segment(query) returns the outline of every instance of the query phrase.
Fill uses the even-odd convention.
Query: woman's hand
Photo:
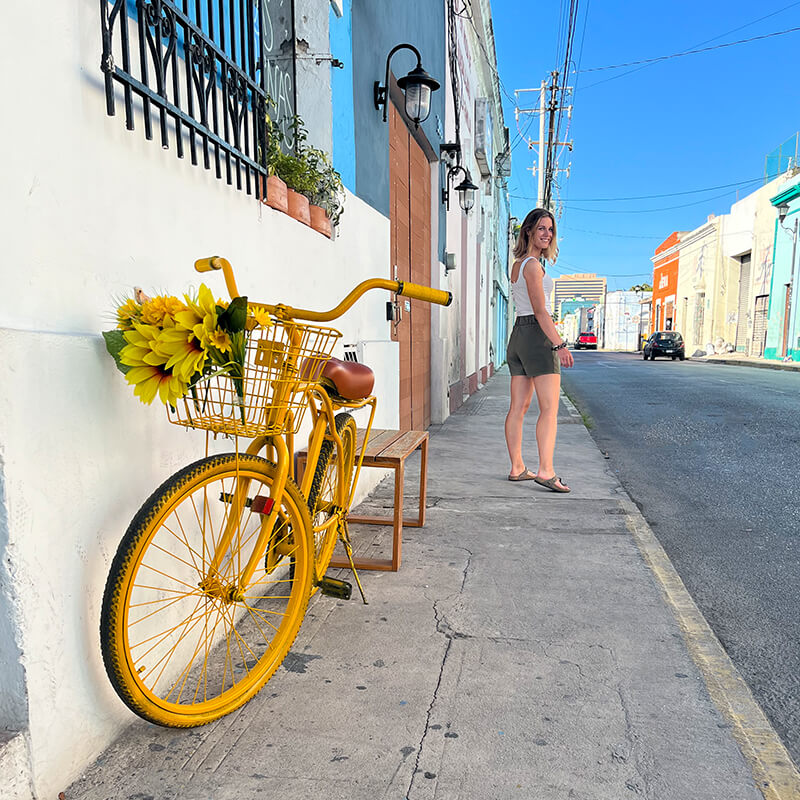
[[[564,347],[556,351],[558,355],[561,367],[566,368],[571,368],[574,364],[574,359],[572,353],[568,348]]]

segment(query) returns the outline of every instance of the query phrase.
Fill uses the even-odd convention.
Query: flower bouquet
[[[137,289],[134,297],[125,299],[116,309],[117,328],[103,333],[108,350],[142,402],[150,405],[157,398],[172,409],[184,397],[191,396],[196,409],[202,404],[200,385],[217,376],[226,375],[231,378],[235,391],[234,404],[238,406],[244,423],[245,385],[244,378],[248,339],[252,331],[273,325],[270,316],[262,309],[248,307],[246,297],[237,297],[228,303],[214,298],[209,288],[201,284],[196,295],[185,294],[183,300],[173,296],[161,295],[150,298]]]

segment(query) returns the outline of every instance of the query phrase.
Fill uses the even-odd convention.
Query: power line
[[[565,226],[566,230],[563,227],[558,230],[565,235],[568,233],[576,232],[594,235],[605,236],[617,238],[640,239],[664,239],[664,233],[650,235],[642,234],[636,235],[609,233],[610,232],[593,231]]]
[[[625,210],[580,208],[566,204],[571,211],[575,211],[592,213],[615,214],[628,214],[651,213],[689,207],[709,202],[730,195],[730,190],[721,194],[691,203],[667,207],[652,209],[637,209]]]
[[[723,37],[731,34],[769,18],[800,4],[800,0],[782,8],[732,29],[703,41],[691,45],[690,48],[697,48]],[[647,68],[651,64],[645,64],[617,75],[598,81],[581,88],[586,89],[591,88]]]
[[[721,185],[692,190],[654,195],[604,198],[573,198],[570,202],[609,202],[626,201],[648,199],[655,199],[694,194],[726,188],[744,186],[757,182],[763,181],[763,177],[758,177],[753,179]]]
[[[631,66],[651,64],[671,59],[715,50],[784,35],[795,32],[800,31],[800,27],[796,27],[788,29],[745,39],[704,48],[694,49],[676,53],[670,55],[647,59],[600,67],[583,69],[582,73],[594,72]]]

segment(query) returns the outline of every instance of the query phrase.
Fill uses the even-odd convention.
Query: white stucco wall
[[[603,342],[601,346],[609,350],[634,351],[638,350],[641,325],[641,311],[643,301],[650,300],[651,292],[615,291],[606,293],[603,318]]]
[[[731,206],[726,232],[723,242],[723,252],[726,258],[734,259],[749,251],[751,256],[750,283],[748,289],[748,306],[746,310],[746,319],[742,321],[746,326],[747,352],[760,352],[760,345],[755,348],[752,340],[754,327],[755,298],[760,295],[768,295],[770,291],[777,212],[770,202],[770,198],[777,194],[783,181],[781,177],[761,187]]]
[[[2,125],[3,151],[7,154],[3,197],[4,267],[0,273],[0,357],[4,366],[0,392],[0,478],[4,500],[0,555],[10,563],[10,610],[0,622],[0,650],[17,643],[22,655],[9,666],[0,661],[0,686],[13,707],[27,708],[28,722],[22,738],[29,774],[38,798],[55,797],[132,717],[110,688],[100,658],[98,624],[101,599],[110,559],[133,514],[146,497],[175,470],[203,455],[204,436],[168,425],[162,408],[141,405],[106,353],[100,331],[113,327],[114,301],[140,285],[146,291],[180,293],[204,280],[222,297],[226,294],[221,274],[199,276],[191,267],[196,258],[216,254],[232,260],[240,290],[251,297],[309,308],[331,308],[359,279],[385,274],[389,250],[389,220],[349,195],[338,239],[333,242],[221,181],[203,169],[145,139],[142,130],[126,131],[123,116],[107,117],[99,67],[100,27],[97,0],[77,0],[51,8],[48,26],[40,25],[40,7],[15,4],[7,30],[37,30],[37,36],[5,43],[10,60],[28,64],[28,80],[9,82],[7,100],[26,130]],[[374,291],[340,321],[344,342],[381,342],[386,356],[376,368],[376,393],[391,399],[378,410],[376,426],[397,427],[397,360],[384,317],[386,295]],[[51,86],[55,74],[59,87],[44,100],[31,86]],[[3,797],[15,797],[9,776],[0,775]],[[377,470],[362,472],[365,489],[381,476]],[[24,686],[9,673],[24,667]]]
[[[675,300],[677,315],[675,328],[684,335],[687,355],[702,349],[717,336],[719,308],[722,290],[720,235],[724,217],[713,217],[701,226],[681,237],[677,289]],[[702,324],[696,329],[695,320],[699,319],[698,306],[700,295],[705,295],[702,299]],[[683,301],[684,297],[688,298],[685,305]]]

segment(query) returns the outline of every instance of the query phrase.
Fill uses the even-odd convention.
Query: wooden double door
[[[391,278],[429,286],[431,279],[431,164],[394,105],[390,104],[390,170]],[[392,322],[392,340],[399,342],[399,405],[401,430],[426,430],[431,420],[431,309],[428,303],[399,297],[399,317]]]

